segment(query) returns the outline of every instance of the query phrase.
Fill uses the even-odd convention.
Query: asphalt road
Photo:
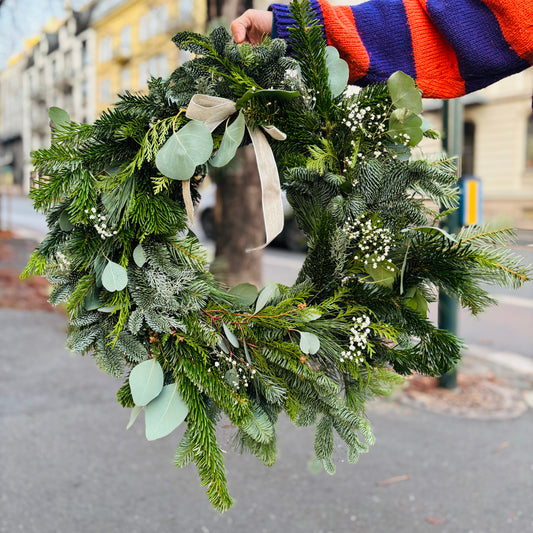
[[[531,408],[519,418],[495,421],[472,420],[435,414],[389,401],[371,402],[368,413],[376,436],[376,443],[357,465],[347,464],[342,444],[335,450],[336,475],[311,474],[306,466],[313,453],[311,431],[294,428],[284,417],[278,425],[280,460],[268,469],[251,456],[231,451],[232,428],[221,428],[218,438],[224,448],[230,492],[235,499],[234,508],[220,516],[210,507],[193,465],[179,471],[172,465],[173,454],[183,428],[158,441],[147,442],[144,437],[142,416],[130,430],[125,429],[130,414],[113,399],[120,382],[98,371],[92,358],[72,355],[63,348],[65,321],[60,314],[0,309],[0,533],[55,533],[285,533],[341,533],[371,531],[378,533],[523,533],[533,531],[533,458],[531,451],[533,412]]]

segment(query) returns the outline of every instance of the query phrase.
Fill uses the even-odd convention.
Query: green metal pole
[[[447,100],[443,102],[443,148],[449,157],[457,157],[457,168],[458,178],[461,174],[461,157],[463,149],[463,102],[459,99]],[[438,328],[447,330],[455,335],[457,332],[457,315],[458,307],[456,299],[442,293],[439,295],[438,312]],[[456,210],[445,218],[442,223],[443,229],[450,233],[457,233],[460,225],[459,216],[459,211]],[[454,368],[439,378],[439,386],[449,389],[454,389],[457,385],[457,370]]]

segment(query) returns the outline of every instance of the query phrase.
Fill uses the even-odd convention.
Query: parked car
[[[282,200],[285,220],[284,221],[284,228],[280,235],[277,236],[271,244],[282,247],[292,251],[304,252],[306,249],[306,237],[298,227],[291,207],[287,200],[284,192],[282,192]],[[216,226],[214,218],[214,210],[216,199],[216,185],[212,184],[202,190],[202,197],[197,212],[204,233],[207,239],[214,240],[216,233]]]

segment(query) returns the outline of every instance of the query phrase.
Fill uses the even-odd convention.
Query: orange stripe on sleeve
[[[424,97],[433,98],[454,98],[465,94],[465,84],[459,70],[458,62],[455,52],[449,43],[435,27],[425,10],[426,0],[403,0],[411,32],[412,43],[416,72],[416,81],[418,86],[422,91]]]
[[[341,57],[347,61],[350,71],[350,82],[354,82],[367,74],[370,63],[368,53],[357,31],[353,15],[350,6],[332,6],[327,2],[319,1],[322,12],[328,44],[334,46],[339,50]]]
[[[520,57],[528,60],[533,63],[533,0],[482,0],[493,12],[497,19],[505,39]]]

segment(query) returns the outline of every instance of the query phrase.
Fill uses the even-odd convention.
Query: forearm
[[[335,46],[350,66],[350,82],[362,85],[386,80],[394,71],[401,70],[415,78],[425,97],[446,98],[455,97],[484,87],[502,78],[527,68],[533,59],[533,1],[516,2],[512,0],[374,0],[355,6],[333,6],[324,0],[312,0],[311,5],[314,17],[324,28],[324,37],[328,44]],[[272,7],[277,32],[280,37],[290,40],[288,29],[292,23],[289,6],[274,3]]]

